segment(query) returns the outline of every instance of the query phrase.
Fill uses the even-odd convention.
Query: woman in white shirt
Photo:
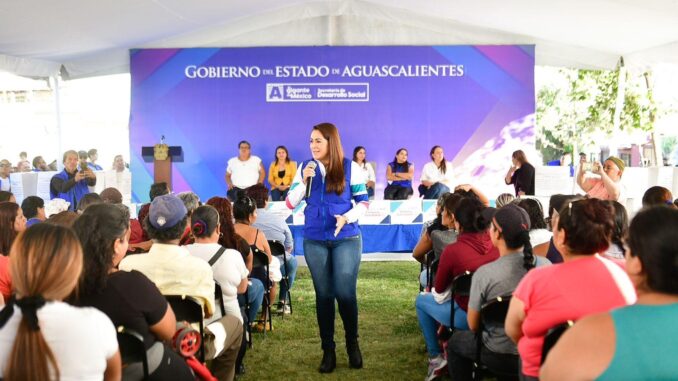
[[[358,146],[354,148],[353,155],[353,161],[357,163],[362,170],[365,178],[365,182],[369,199],[373,199],[375,192],[376,177],[374,169],[366,160],[366,149],[362,146]]]
[[[445,161],[444,154],[442,147],[436,145],[431,149],[430,154],[432,161],[425,164],[422,170],[420,181],[420,185],[418,189],[420,196],[426,199],[438,199],[444,193],[449,192],[453,187],[453,171],[451,163]]]
[[[10,268],[15,294],[0,313],[0,371],[4,380],[121,380],[121,360],[114,326],[105,314],[92,307],[79,308],[71,306],[61,301],[73,292],[83,267],[83,256],[79,240],[71,229],[50,224],[36,224],[19,235],[12,248],[10,256]]]
[[[214,280],[220,285],[223,296],[224,309],[227,315],[233,315],[243,321],[237,298],[237,294],[246,292],[248,282],[248,271],[241,255],[237,250],[225,248],[218,243],[220,234],[219,214],[213,206],[204,205],[197,208],[191,215],[191,230],[195,239],[195,243],[184,247],[192,254],[209,263],[213,271]]]

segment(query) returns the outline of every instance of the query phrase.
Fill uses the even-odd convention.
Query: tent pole
[[[624,105],[625,98],[626,76],[627,72],[625,66],[623,57],[620,57],[618,67],[619,72],[618,77],[618,85],[616,101],[615,107],[615,111],[613,117],[613,131],[620,131],[621,125],[621,115]],[[614,154],[618,156],[618,151]]]
[[[59,171],[63,170],[63,164],[60,159],[64,152],[63,147],[62,131],[61,114],[60,86],[59,74],[57,74],[53,76],[52,75],[51,79],[53,83],[54,94],[55,112],[56,119],[57,139],[58,151],[57,160],[57,168]]]

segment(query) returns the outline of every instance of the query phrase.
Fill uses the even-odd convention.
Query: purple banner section
[[[429,151],[433,145],[443,146],[446,160],[453,162],[455,177],[459,183],[471,182],[485,186],[489,193],[504,191],[503,178],[513,150],[522,149],[529,153],[534,147],[534,46],[339,47],[204,48],[135,50],[131,54],[132,95],[130,133],[133,180],[133,199],[146,202],[152,178],[152,164],[142,162],[141,147],[155,145],[164,134],[167,144],[183,146],[184,161],[173,166],[173,191],[194,190],[202,199],[227,193],[224,178],[227,159],[237,155],[238,141],[247,140],[252,144],[252,153],[262,158],[266,171],[274,158],[274,150],[279,144],[288,147],[292,160],[299,161],[310,158],[308,142],[312,126],[322,122],[332,122],[339,128],[346,157],[350,157],[355,146],[365,146],[368,160],[377,163],[377,198],[383,198],[386,167],[399,148],[406,148],[415,169],[415,196],[421,169],[430,160]]]

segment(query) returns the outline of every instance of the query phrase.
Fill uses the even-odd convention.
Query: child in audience
[[[548,330],[569,320],[576,320],[590,314],[604,311],[633,303],[636,297],[631,282],[620,266],[597,254],[605,251],[608,247],[614,226],[614,211],[607,201],[596,199],[587,199],[567,203],[555,218],[553,242],[562,256],[565,263],[536,269],[529,272],[520,282],[512,297],[505,325],[506,334],[517,344],[522,363],[522,377],[527,380],[538,380],[543,340]]]
[[[76,235],[68,228],[47,224],[37,224],[19,235],[11,250],[10,267],[15,294],[0,313],[0,373],[6,381],[41,380],[121,380],[121,367],[115,328],[107,316],[93,308],[77,308],[62,302],[75,288],[83,267],[83,254]]]
[[[657,206],[639,212],[631,222],[626,255],[626,270],[638,292],[638,300],[636,304],[583,318],[564,334],[549,354],[539,374],[542,380],[569,379],[628,380],[652,379],[659,380],[678,379],[678,363],[676,359],[675,340],[678,335],[676,320],[678,313],[678,239],[676,235],[678,228],[678,211],[669,206]]]

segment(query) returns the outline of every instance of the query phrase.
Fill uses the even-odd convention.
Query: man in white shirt
[[[249,142],[243,140],[238,144],[239,150],[239,156],[229,159],[226,171],[225,179],[228,188],[227,196],[233,203],[237,198],[237,193],[243,191],[251,186],[259,183],[263,184],[266,173],[262,162],[259,157],[251,155],[251,146]]]

